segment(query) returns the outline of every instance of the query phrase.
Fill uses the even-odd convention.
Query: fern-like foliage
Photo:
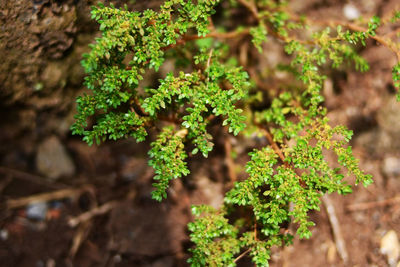
[[[183,139],[187,132],[186,130],[181,130],[175,133],[174,132],[172,127],[165,127],[159,135],[156,141],[152,142],[152,148],[149,152],[150,160],[148,164],[154,168],[156,175],[153,179],[158,182],[154,184],[155,189],[153,192],[153,198],[160,201],[167,196],[166,191],[169,181],[173,179],[188,175],[189,171],[186,165],[185,159],[187,155],[184,149]]]
[[[236,182],[233,188],[226,193],[224,204],[219,210],[206,206],[192,207],[196,220],[188,225],[194,246],[191,250],[192,256],[189,261],[192,266],[234,266],[243,255],[248,254],[257,266],[268,266],[271,247],[291,244],[293,233],[285,232],[285,225],[296,223],[298,237],[307,238],[311,237],[309,214],[311,210],[319,210],[320,198],[323,194],[335,192],[346,194],[351,192],[351,186],[344,181],[345,176],[354,176],[356,183],[370,184],[373,180],[361,170],[348,143],[353,133],[342,126],[331,127],[328,122],[321,92],[325,78],[321,69],[328,67],[337,68],[348,62],[360,71],[367,71],[369,67],[366,61],[356,53],[355,45],[366,45],[369,38],[384,45],[400,58],[399,46],[388,37],[378,35],[382,25],[399,21],[400,12],[394,12],[390,20],[382,20],[376,17],[356,22],[334,21],[314,21],[290,12],[284,1],[256,0],[242,0],[223,1],[215,0],[168,0],[156,11],[137,12],[101,5],[92,8],[92,16],[100,25],[101,35],[91,47],[90,53],[84,55],[82,64],[87,74],[85,84],[91,93],[78,97],[76,121],[72,127],[72,133],[82,135],[87,144],[98,143],[106,140],[133,137],[139,142],[145,140],[150,128],[162,128],[151,144],[149,165],[155,169],[153,198],[159,201],[166,197],[170,180],[189,175],[186,158],[199,152],[206,158],[213,147],[213,137],[207,130],[210,124],[218,122],[230,132],[243,138],[256,135],[265,137],[268,143],[265,147],[254,149],[246,166],[247,179]],[[269,55],[262,44],[271,39],[279,40],[292,63],[276,67],[292,76],[293,84],[278,92],[274,87],[261,94],[259,73],[253,70],[248,76],[249,65],[240,66],[238,51],[229,47],[231,39],[240,39],[244,42],[249,41],[261,53]],[[230,33],[225,31],[226,24],[214,25],[212,16],[216,13],[216,6],[222,2],[227,9],[244,8],[254,21],[249,25],[241,25],[239,20],[229,24]],[[175,61],[176,69],[162,78],[154,88],[143,88],[140,82],[148,69],[158,71],[166,59]],[[337,163],[343,168],[335,168],[324,156],[327,150],[337,155]],[[396,64],[392,72],[395,86],[400,88],[400,65]],[[253,105],[256,101],[270,104],[254,110]],[[309,35],[309,26],[320,28]],[[246,216],[231,216],[239,211]],[[189,142],[192,150],[188,152]]]

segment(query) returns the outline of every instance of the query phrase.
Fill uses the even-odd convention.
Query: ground
[[[197,156],[189,162],[192,174],[183,180],[175,180],[170,190],[168,200],[158,203],[151,199],[151,183],[153,172],[147,165],[148,143],[137,144],[131,140],[108,142],[100,146],[89,147],[76,136],[71,135],[69,128],[73,120],[75,97],[85,90],[82,85],[84,74],[79,62],[83,52],[88,51],[87,46],[97,34],[96,25],[90,19],[88,14],[91,1],[30,1],[26,0],[4,1],[0,2],[0,52],[3,56],[0,75],[0,206],[0,266],[187,266],[188,250],[191,246],[186,225],[191,220],[190,205],[204,203],[218,206],[222,200],[228,173],[223,140],[216,140],[216,147],[207,160]],[[359,73],[351,69],[342,69],[330,72],[324,86],[325,104],[332,125],[343,124],[354,130],[355,135],[351,143],[363,169],[374,176],[374,183],[367,188],[360,186],[354,188],[354,193],[346,196],[330,195],[348,256],[345,264],[337,245],[337,234],[333,231],[334,223],[330,221],[325,205],[321,205],[321,211],[312,213],[311,218],[317,225],[312,228],[313,236],[308,240],[295,240],[293,246],[274,249],[271,266],[382,266],[397,265],[382,253],[382,248],[392,249],[394,254],[400,252],[397,237],[400,233],[400,144],[400,105],[395,100],[390,68],[396,63],[390,51],[370,41],[367,48],[360,48],[360,53],[370,62],[371,70],[366,73]],[[347,1],[325,0],[294,1],[293,10],[300,13],[304,12],[315,18],[325,17],[343,18],[343,7]],[[396,1],[353,1],[361,13],[382,15],[394,8]],[[115,1],[117,5],[127,2],[132,9],[155,8],[159,1]],[[238,164],[247,160],[243,140],[231,137],[234,150],[239,151]],[[239,266],[253,266],[244,258],[239,262]],[[280,59],[280,55],[266,59],[272,61]],[[265,44],[276,50],[276,43]],[[30,204],[39,199],[40,204]]]

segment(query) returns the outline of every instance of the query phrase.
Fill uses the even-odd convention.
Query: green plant
[[[85,84],[93,93],[77,98],[78,112],[72,130],[91,145],[105,140],[132,137],[139,142],[145,140],[148,129],[155,128],[160,134],[151,144],[149,164],[155,169],[153,198],[159,201],[166,197],[169,181],[190,174],[185,159],[199,152],[206,158],[213,147],[213,138],[206,128],[212,123],[218,122],[232,134],[241,138],[263,137],[269,142],[262,148],[255,148],[250,154],[250,160],[245,167],[249,177],[242,181],[236,181],[232,189],[226,193],[224,205],[218,211],[208,206],[195,206],[192,211],[196,218],[189,226],[194,247],[189,261],[192,266],[235,266],[240,256],[248,252],[256,266],[267,266],[271,247],[291,244],[293,236],[283,230],[289,222],[298,224],[297,233],[301,238],[309,238],[311,234],[309,228],[314,225],[307,216],[310,210],[319,210],[320,198],[323,194],[335,192],[346,194],[352,191],[344,179],[343,170],[356,178],[355,183],[371,184],[372,178],[361,171],[348,143],[353,133],[342,126],[330,127],[321,91],[325,77],[322,70],[326,66],[337,68],[347,62],[352,62],[357,70],[367,71],[369,67],[366,61],[356,53],[356,45],[366,45],[367,39],[372,39],[390,48],[400,60],[399,45],[393,42],[388,35],[377,35],[378,27],[400,19],[400,12],[395,12],[389,20],[375,17],[354,22],[336,21],[316,21],[291,13],[286,1],[258,0],[234,0],[224,3],[223,21],[214,26],[213,19],[219,0],[170,0],[164,2],[159,11],[147,10],[141,13],[100,5],[92,9],[92,18],[99,22],[102,35],[91,46],[91,52],[84,55],[83,66],[87,74]],[[272,78],[278,70],[291,75],[279,89],[262,85],[262,71],[257,71],[249,64],[240,65],[238,51],[230,46],[233,40],[249,41],[261,53],[267,53],[262,44],[270,39],[278,40],[292,61],[268,70]],[[139,85],[147,69],[158,71],[166,59],[174,61],[176,69],[160,81],[157,88],[143,88]],[[244,9],[254,22],[250,25],[242,25],[240,21],[230,20],[233,10]],[[332,168],[322,155],[326,149],[335,153],[342,168]],[[400,64],[393,67],[393,77],[396,87],[400,87]],[[230,216],[240,208],[244,217]]]

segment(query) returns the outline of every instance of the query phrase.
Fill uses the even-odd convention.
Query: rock
[[[78,87],[81,86],[84,80],[85,75],[84,70],[79,61],[78,61],[70,67],[69,72],[69,82],[73,85]]]
[[[9,236],[9,234],[8,230],[4,229],[3,229],[1,230],[0,231],[0,239],[3,241],[7,240]]]
[[[195,178],[195,183],[197,188],[196,193],[198,193],[198,201],[195,196],[195,198],[193,198],[200,203],[206,203],[217,209],[221,207],[223,203],[224,197],[223,191],[223,187],[221,183],[216,183],[212,181],[208,177],[204,176],[199,176]]]
[[[63,176],[72,176],[75,172],[75,167],[72,161],[65,148],[58,139],[58,138],[54,136],[49,138],[39,145],[37,152],[36,161],[36,166],[39,172],[40,172],[47,177],[53,179],[57,179]]]
[[[382,170],[385,175],[390,176],[395,176],[400,174],[400,158],[392,157],[389,156],[384,159],[383,164]]]
[[[334,109],[335,106],[337,106],[337,100],[334,89],[333,82],[331,78],[326,78],[324,81],[323,88],[323,92],[325,99],[325,105],[330,109]]]
[[[379,111],[377,117],[378,123],[384,131],[388,132],[388,133],[393,135],[397,138],[400,131],[400,119],[399,121],[400,113],[400,106],[398,102],[397,101],[395,96],[392,96],[383,102],[382,107]]]
[[[374,157],[384,157],[390,153],[396,155],[400,148],[400,140],[397,135],[400,131],[400,120],[398,119],[400,116],[400,106],[394,95],[386,98],[382,101],[381,107],[378,112],[376,118],[379,127],[374,128],[366,132],[364,132],[356,136],[356,144],[362,147]],[[386,164],[393,166],[393,159],[389,159]]]
[[[354,20],[360,17],[360,13],[358,9],[352,4],[346,4],[343,9],[343,13],[346,18],[350,20]]]
[[[280,44],[277,42],[271,40],[270,42],[263,42],[262,46],[265,50],[263,51],[267,51],[271,52],[267,55],[269,56],[264,56],[260,57],[260,59],[262,67],[266,67],[273,68],[282,63],[284,55],[282,52],[282,48]],[[281,79],[287,79],[287,73],[286,71],[282,72],[278,71],[278,78]],[[284,77],[281,76],[283,75]]]
[[[26,214],[27,218],[35,220],[38,220],[42,221],[46,219],[47,212],[48,208],[47,203],[43,202],[35,202],[37,203],[33,203],[27,206],[26,210]]]
[[[60,61],[61,62],[49,62],[42,74],[42,80],[45,86],[45,88],[52,89],[57,87],[60,86],[62,87],[66,82],[66,77],[68,65]]]
[[[331,240],[328,245],[327,252],[327,257],[326,255],[328,263],[332,264],[336,261],[337,255],[337,250],[335,245]]]
[[[364,132],[355,137],[356,146],[362,147],[364,149],[370,154],[372,158],[382,156],[382,157],[388,153],[396,153],[400,147],[399,141],[395,139],[387,132],[379,128],[375,128],[370,131]]]
[[[148,160],[137,158],[131,158],[124,161],[121,170],[121,176],[124,180],[128,181],[132,181],[144,175],[144,174],[148,168],[147,161]]]
[[[388,262],[390,266],[396,266],[398,259],[400,255],[400,246],[398,238],[396,232],[392,230],[390,230],[383,236],[381,240],[380,249],[381,253],[387,256]]]

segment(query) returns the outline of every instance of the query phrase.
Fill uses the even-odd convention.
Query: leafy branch
[[[100,25],[101,37],[97,38],[82,62],[86,72],[85,84],[91,92],[78,98],[76,120],[72,128],[73,133],[81,135],[88,144],[131,137],[139,142],[146,140],[150,129],[158,134],[151,144],[149,165],[155,170],[153,198],[158,201],[166,198],[170,181],[190,174],[186,159],[199,152],[206,158],[213,149],[213,137],[209,132],[210,125],[218,125],[239,138],[264,137],[264,147],[253,148],[245,168],[249,177],[235,183],[227,193],[222,207],[218,209],[203,205],[193,207],[194,221],[188,225],[193,246],[190,262],[192,266],[235,266],[242,257],[249,256],[257,266],[268,266],[271,247],[291,244],[294,234],[286,229],[289,224],[296,225],[299,238],[310,238],[313,224],[308,215],[310,211],[319,209],[321,195],[334,192],[346,194],[351,192],[351,185],[347,184],[344,173],[355,178],[355,183],[371,184],[372,178],[362,171],[348,144],[353,133],[342,126],[331,127],[323,107],[324,97],[321,92],[325,77],[320,70],[328,65],[335,69],[349,61],[361,72],[369,69],[368,62],[356,53],[355,44],[366,45],[369,38],[389,48],[400,59],[399,45],[391,40],[398,34],[398,29],[384,35],[379,32],[381,26],[399,20],[400,12],[395,12],[391,19],[372,18],[367,21],[350,22],[334,20],[313,20],[290,12],[288,6],[281,1],[259,0],[241,0],[224,2],[230,9],[245,8],[254,21],[244,23],[240,20],[214,25],[216,7],[222,0],[200,0],[196,1],[170,0],[163,3],[158,11],[148,10],[137,12],[100,5],[92,8],[92,16]],[[245,61],[232,40],[255,48],[260,53],[269,53],[262,44],[270,39],[277,41],[291,59],[290,65],[276,67],[289,74],[286,87],[278,92],[273,85],[264,83],[259,71],[255,69],[257,57]],[[149,69],[159,70],[167,59],[174,62],[176,67],[155,84],[145,88],[141,82]],[[324,156],[326,149],[336,155],[340,168],[333,168]],[[391,70],[395,86],[400,88],[400,63]],[[308,27],[316,25],[322,28],[309,34]],[[254,103],[261,104],[259,108],[254,108]],[[231,216],[236,212],[243,216]],[[242,61],[250,63],[239,66]]]

